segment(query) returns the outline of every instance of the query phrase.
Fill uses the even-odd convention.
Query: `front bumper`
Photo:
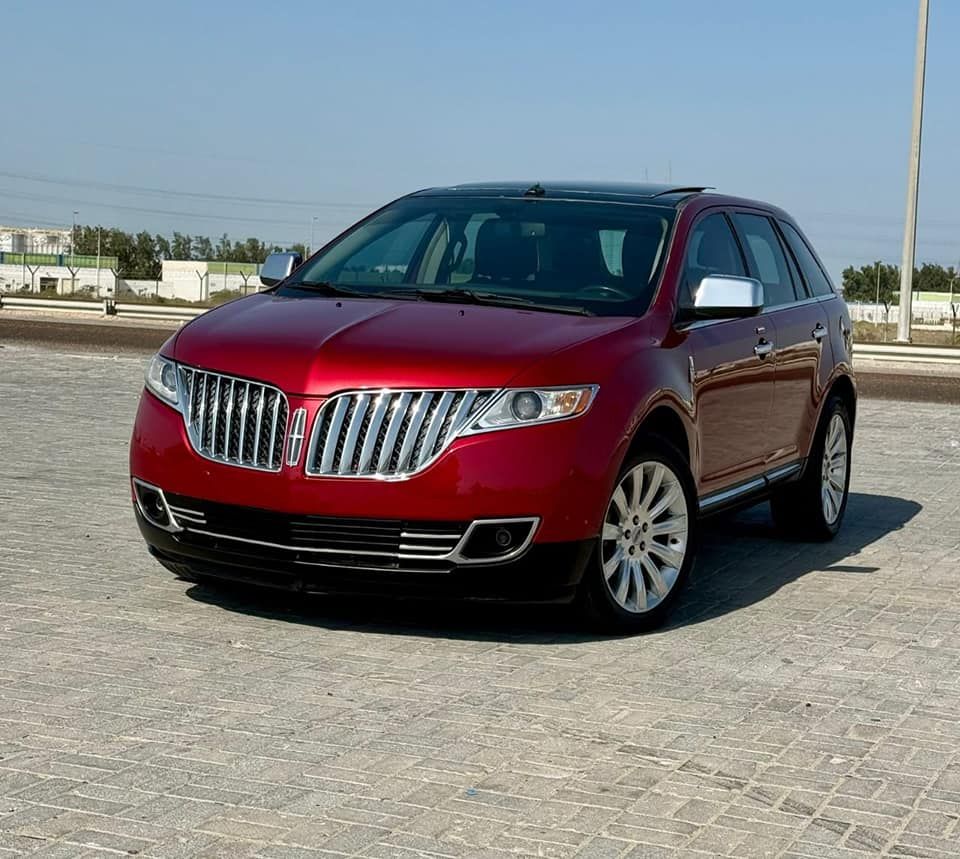
[[[257,471],[207,460],[192,450],[181,414],[144,391],[130,445],[130,476],[178,495],[296,515],[467,522],[477,519],[536,517],[540,523],[534,539],[535,544],[575,542],[592,539],[599,533],[600,522],[619,462],[620,430],[606,426],[594,408],[582,418],[460,438],[424,471],[402,480],[352,479],[306,476],[303,463],[274,472]],[[321,401],[290,397],[290,410],[308,408],[308,427]]]
[[[533,545],[513,560],[493,565],[477,564],[436,564],[433,569],[404,569],[348,566],[326,557],[291,551],[283,551],[216,539],[196,540],[155,526],[134,506],[136,521],[151,553],[169,570],[189,578],[206,577],[306,593],[352,595],[388,595],[392,597],[481,599],[532,602],[568,602],[573,599],[595,544],[590,540]]]

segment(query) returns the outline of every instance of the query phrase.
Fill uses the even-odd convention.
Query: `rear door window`
[[[815,296],[830,295],[834,292],[829,280],[808,246],[797,230],[790,224],[784,221],[778,221],[787,242],[800,267],[809,288]]]
[[[735,212],[733,219],[738,231],[743,239],[744,247],[753,276],[760,280],[764,288],[764,307],[769,308],[792,303],[798,298],[782,246],[771,221],[765,216]]]

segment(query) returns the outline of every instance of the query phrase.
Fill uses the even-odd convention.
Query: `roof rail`
[[[708,190],[715,190],[715,186],[673,186],[660,191],[652,196],[656,197],[680,193],[699,193]]]

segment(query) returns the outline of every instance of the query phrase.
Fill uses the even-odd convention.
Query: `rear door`
[[[745,251],[751,274],[764,284],[765,311],[777,331],[774,346],[776,368],[773,406],[768,424],[769,436],[767,470],[793,465],[804,456],[816,422],[824,375],[830,364],[830,354],[824,360],[823,351],[828,345],[825,314],[817,298],[809,293],[793,256],[787,248],[775,222],[765,214],[754,212],[735,212],[732,217]]]
[[[773,335],[771,320],[762,315],[741,319],[696,321],[679,327],[687,338],[694,404],[699,435],[698,491],[705,495],[754,478],[763,472],[769,453],[766,429],[772,409],[774,392],[774,359],[768,347]],[[681,314],[692,306],[695,289],[708,274],[747,275],[743,254],[725,213],[713,209],[694,224],[686,249],[678,302]]]

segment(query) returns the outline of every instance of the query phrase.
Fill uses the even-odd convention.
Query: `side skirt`
[[[706,516],[733,508],[750,505],[764,499],[774,486],[795,481],[802,474],[804,463],[802,459],[784,466],[781,466],[762,475],[731,487],[700,497],[698,504],[700,515]]]

